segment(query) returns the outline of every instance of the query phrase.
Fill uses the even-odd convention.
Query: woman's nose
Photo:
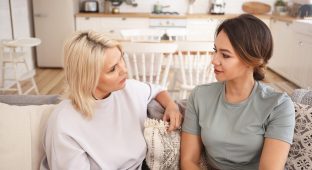
[[[217,53],[215,52],[212,56],[212,64],[215,65],[219,65],[217,64],[221,62],[218,61]]]
[[[127,68],[125,62],[122,62],[120,65],[120,75],[127,74]]]

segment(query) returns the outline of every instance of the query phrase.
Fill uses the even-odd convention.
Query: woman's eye
[[[213,48],[213,51],[216,52],[217,52],[216,48]]]
[[[222,56],[223,54],[223,58],[230,58],[230,56],[226,54],[223,53]]]
[[[116,69],[115,65],[110,71],[110,72],[114,72],[116,70],[115,67]]]

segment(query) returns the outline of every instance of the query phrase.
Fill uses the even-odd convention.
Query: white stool
[[[2,86],[1,90],[4,91],[17,91],[19,95],[20,94],[27,94],[33,90],[35,90],[36,94],[40,94],[39,93],[36,83],[34,79],[35,74],[35,70],[33,69],[31,70],[27,64],[26,60],[27,54],[25,51],[25,48],[30,48],[39,45],[41,42],[41,40],[37,38],[22,38],[20,39],[8,41],[2,41],[2,55],[2,81],[3,79],[2,83],[3,85],[5,81],[13,81],[14,83],[13,85],[8,88],[6,88]],[[21,86],[20,81],[26,80],[28,79],[30,80],[32,85],[27,91],[23,92]],[[25,65],[26,71],[25,73],[19,76],[17,72],[17,66],[20,62],[21,63]],[[14,74],[14,78],[7,78],[5,73],[9,67],[6,67],[8,63],[13,69]],[[15,83],[16,84],[16,88],[12,88],[12,87]],[[8,49],[8,52],[6,52],[6,49]]]

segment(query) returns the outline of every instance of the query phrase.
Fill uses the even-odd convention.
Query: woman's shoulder
[[[210,94],[214,93],[218,93],[223,89],[224,85],[224,83],[222,82],[214,82],[212,83],[204,84],[196,86],[193,90],[193,93],[198,94],[205,94],[209,93]]]
[[[73,122],[77,119],[81,119],[82,117],[82,115],[75,109],[70,100],[66,99],[62,101],[55,107],[55,108],[51,114],[51,115],[49,118],[49,124],[53,124],[53,126],[65,125],[69,123],[69,122]]]
[[[134,79],[127,79],[126,82],[125,90],[132,90],[130,91],[140,90],[140,88],[144,87],[148,87],[147,83],[142,82]]]
[[[291,99],[286,92],[279,92],[274,89],[268,85],[263,83],[259,82],[258,89],[259,98],[260,98],[264,101],[266,101],[273,104],[277,105],[281,105],[283,103],[292,103],[292,101]]]

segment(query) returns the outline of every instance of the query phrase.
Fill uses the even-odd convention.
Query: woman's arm
[[[45,138],[44,149],[45,147],[46,157],[49,167],[49,169],[54,170],[64,169],[71,170],[86,170],[90,169],[90,163],[88,157],[86,153],[79,145],[74,139],[69,136],[66,136],[62,134],[48,134]]]
[[[269,138],[265,138],[261,156],[260,161],[259,170],[284,170],[284,168],[288,154],[290,148],[290,144],[280,140]]]
[[[174,129],[180,128],[182,121],[182,115],[180,112],[178,107],[175,103],[171,98],[167,91],[162,91],[156,96],[156,100],[165,108],[165,112],[163,118],[164,121],[170,121],[169,131],[176,130]]]
[[[200,168],[199,166],[201,151],[202,146],[201,137],[197,135],[189,134],[191,133],[182,132],[181,141],[181,169],[184,170],[199,170]]]

